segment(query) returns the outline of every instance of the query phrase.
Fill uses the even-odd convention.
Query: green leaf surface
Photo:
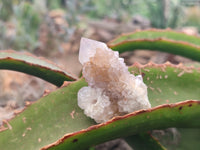
[[[126,34],[124,34],[120,36],[108,43],[108,46],[112,49],[120,52],[121,53],[126,51],[130,51],[138,49],[151,50],[156,50],[164,52],[166,52],[179,55],[190,58],[195,60],[200,61],[200,37],[188,35],[180,32],[176,32],[171,30],[158,30],[155,29],[151,30],[137,31],[132,33]]]
[[[134,115],[134,117],[126,117],[121,120],[121,123],[117,123],[118,118],[112,122],[107,123],[110,125],[104,124],[101,126],[94,126],[84,131],[76,132],[78,133],[66,135],[63,139],[64,142],[59,143],[59,140],[51,149],[63,149],[64,147],[69,148],[79,149],[79,145],[97,144],[105,141],[120,137],[126,136],[129,134],[139,133],[140,131],[156,129],[162,128],[175,127],[199,127],[199,122],[198,118],[199,112],[195,112],[200,110],[199,108],[200,106],[198,101],[196,107],[191,109],[187,111],[196,115],[196,119],[190,114],[187,117],[182,115],[186,113],[185,110],[193,105],[194,103],[182,104],[176,106],[171,104],[169,108],[161,108],[156,110],[158,116],[160,116],[159,121],[155,119],[156,115],[153,115],[153,119],[150,114],[154,112],[149,112],[141,118],[137,120]],[[181,65],[175,66],[168,63],[163,65],[149,64],[144,66],[136,64],[129,68],[130,71],[135,74],[142,74],[144,77],[144,81],[148,86],[148,92],[150,101],[153,107],[164,104],[169,103],[174,103],[183,101],[187,99],[200,99],[200,94],[196,91],[200,90],[199,86],[200,82],[199,78],[200,74],[199,69],[195,69],[192,67],[185,67]],[[180,123],[179,120],[182,116],[185,119],[191,119],[191,121],[188,120],[184,122]],[[69,143],[74,140],[76,140],[81,142]],[[151,118],[153,122],[157,122],[154,124],[148,119]],[[131,127],[131,118],[133,119],[132,125]],[[143,123],[136,123],[136,120],[141,122]],[[131,130],[136,130],[135,132],[131,132]],[[138,116],[142,116],[139,112]],[[170,124],[175,121],[177,123]],[[84,149],[83,145],[80,147]],[[130,120],[124,121],[129,118]],[[146,129],[150,127],[152,129]],[[84,137],[87,135],[88,138]],[[176,108],[171,108],[173,106]],[[163,127],[158,127],[160,125]],[[61,144],[57,146],[56,144]],[[114,128],[118,128],[115,130]]]
[[[200,46],[200,37],[195,36],[186,34],[182,32],[178,32],[170,29],[163,29],[165,30],[159,29],[149,29],[147,30],[139,30],[135,32],[131,33],[123,34],[111,41],[110,44],[117,44],[124,41],[129,40],[146,39],[155,39],[162,38],[169,39],[177,41],[181,41],[189,43]]]
[[[137,63],[130,67],[129,66],[129,71],[136,75],[141,74],[145,83],[148,87],[148,95],[152,107],[164,104],[170,103],[174,103],[182,101],[189,99],[198,100],[200,100],[200,93],[197,91],[200,91],[200,68],[196,68],[192,66],[190,67],[186,67],[181,64],[179,65],[173,65],[169,63],[164,64],[160,65],[150,63],[146,65],[141,65]]]
[[[166,150],[166,148],[161,145],[155,137],[154,137],[149,133],[140,133],[135,135],[123,138],[125,139],[125,140],[129,145],[130,146],[135,150],[146,150],[148,147],[148,150]]]
[[[194,101],[178,104],[166,105],[146,111],[137,112],[127,116],[118,118],[105,124],[93,126],[96,123],[84,115],[82,110],[77,105],[77,93],[80,88],[88,84],[82,79],[57,90],[42,98],[31,105],[21,113],[17,114],[15,118],[11,119],[8,123],[12,129],[8,129],[0,132],[0,148],[4,150],[8,150],[17,148],[22,149],[36,150],[60,139],[61,145],[51,148],[54,149],[65,147],[71,150],[76,149],[81,145],[81,149],[87,148],[96,144],[119,137],[122,137],[138,133],[141,131],[175,126],[180,127],[199,127],[200,123],[198,117],[200,115],[199,102]],[[199,90],[199,78],[200,74],[198,69],[194,69],[189,67],[175,66],[170,64],[160,65],[150,64],[143,66],[136,64],[129,69],[136,74],[140,73],[144,75],[144,81],[148,87],[149,97],[152,107],[162,104],[179,102],[188,99],[200,99],[200,95],[197,91]],[[61,139],[66,134],[66,139]],[[9,127],[5,123],[3,127]],[[161,88],[158,91],[157,88]],[[185,92],[189,92],[186,95]]]
[[[57,86],[61,86],[62,85],[64,81],[72,81],[76,80],[76,77],[65,71],[64,71],[56,65],[51,62],[39,57],[34,56],[28,53],[23,53],[12,51],[0,51],[0,69],[5,69],[17,71],[33,75],[40,78],[45,80]]]
[[[103,124],[95,125],[88,128],[89,129],[79,131],[72,134],[66,134],[63,138],[48,146],[43,148],[42,150],[50,149],[51,150],[56,150],[71,149],[69,150],[85,149],[94,144],[98,144],[115,138],[123,137],[154,129],[159,129],[171,127],[186,127],[184,128],[193,127],[200,127],[200,122],[199,118],[200,112],[200,101],[186,101],[170,105],[163,105],[146,110],[142,110],[123,116],[115,118]]]
[[[9,121],[9,127],[13,129],[8,129],[0,132],[0,150],[12,150],[16,149],[23,150],[37,150],[46,145],[55,141],[63,136],[64,134],[69,133],[83,129],[95,124],[94,121],[84,115],[82,111],[77,105],[77,93],[80,88],[88,84],[84,80],[80,80],[77,82],[75,82],[54,92],[53,92],[30,105],[29,107],[22,112],[16,115],[17,116]],[[7,126],[5,123],[4,125],[6,128]]]

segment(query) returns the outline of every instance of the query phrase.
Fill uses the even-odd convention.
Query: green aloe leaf
[[[148,148],[150,150],[166,150],[166,148],[162,146],[156,138],[151,135],[151,133],[139,133],[141,134],[132,135],[134,136],[125,137],[125,141],[135,150],[146,150]]]
[[[65,71],[64,71],[56,65],[51,62],[39,57],[34,56],[28,53],[23,53],[12,51],[0,51],[0,69],[5,69],[17,71],[33,75],[40,78],[45,80],[57,86],[61,86],[62,85],[64,81],[72,81],[76,80],[76,77]]]
[[[88,84],[82,79],[78,81],[71,83],[67,86],[59,89],[42,98],[29,106],[29,108],[18,114],[6,124],[6,121],[4,124],[4,128],[11,128],[0,132],[0,146],[4,150],[8,150],[17,148],[22,149],[36,150],[60,139],[61,144],[51,148],[54,149],[71,149],[69,150],[78,149],[81,144],[81,149],[87,148],[96,144],[119,137],[122,137],[154,129],[158,129],[170,127],[199,127],[200,123],[198,116],[200,115],[199,102],[197,101],[188,101],[176,104],[157,106],[166,103],[174,103],[186,100],[187,99],[200,99],[200,95],[198,93],[200,80],[196,77],[200,76],[199,69],[194,69],[191,67],[175,66],[170,64],[160,65],[150,64],[143,66],[136,64],[129,69],[136,74],[140,73],[144,75],[144,81],[148,87],[149,97],[152,107],[159,106],[145,111],[144,110],[132,113],[122,117],[115,118],[115,119],[104,124],[93,126],[95,122],[84,115],[82,110],[77,105],[77,93],[80,88]],[[183,92],[189,92],[186,94]],[[61,138],[64,136],[65,134],[65,138]]]
[[[129,66],[129,71],[136,75],[140,73],[143,77],[144,82],[147,84],[148,88],[148,94],[152,107],[163,104],[179,102],[188,99],[200,100],[200,94],[196,91],[200,91],[200,79],[199,81],[200,73],[200,68],[196,68],[192,66],[190,67],[186,67],[181,64],[179,65],[173,65],[169,63],[164,64],[160,65],[150,63],[146,65],[141,65],[137,63],[130,67]]]
[[[54,92],[53,92],[48,95],[43,97],[29,106],[21,112],[16,114],[17,115],[6,124],[5,122],[4,124],[4,130],[0,132],[0,150],[10,150],[14,149],[25,150],[37,150],[46,145],[55,141],[63,136],[64,134],[69,133],[83,129],[95,124],[93,120],[89,118],[84,115],[82,110],[77,106],[77,93],[80,88],[88,84],[84,80],[80,80],[73,83],[68,83],[68,87],[63,87]]]
[[[156,39],[161,38],[170,39],[176,41],[180,41],[188,43],[188,42],[192,44],[200,46],[200,41],[199,43],[200,37],[195,36],[186,34],[182,32],[178,32],[170,29],[149,29],[147,30],[141,30],[135,31],[137,32],[123,34],[111,41],[110,44],[116,44],[126,41],[124,40],[129,40],[146,39]]]
[[[177,32],[167,29],[169,30],[160,30],[152,29],[150,30],[138,31],[131,33],[127,34],[123,34],[115,39],[108,43],[108,46],[114,50],[121,52],[130,51],[138,49],[151,50],[156,50],[164,52],[166,52],[179,55],[190,58],[195,60],[200,61],[200,37],[188,35],[181,32]]]
[[[102,124],[92,126],[84,130],[79,131],[71,134],[67,134],[59,140],[41,149],[44,150],[48,149],[53,150],[58,150],[69,149],[73,150],[80,149],[85,149],[94,144],[98,144],[102,142],[116,138],[128,136],[133,134],[137,134],[137,133],[154,129],[159,129],[171,127],[192,127],[197,128],[195,127],[200,127],[200,122],[199,118],[200,112],[200,101],[184,101],[184,102],[168,105],[167,104],[152,108],[152,109],[137,111],[124,116],[114,118],[114,119]]]

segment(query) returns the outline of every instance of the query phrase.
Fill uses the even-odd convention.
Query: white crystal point
[[[80,43],[79,56],[79,60],[82,65],[90,60],[89,59],[89,58],[94,56],[96,52],[96,49],[101,48],[106,49],[108,48],[106,44],[104,43],[93,40],[86,38],[82,37]]]
[[[135,76],[129,72],[123,58],[119,58],[119,53],[114,51],[107,47],[107,45],[101,42],[96,41],[85,38],[81,38],[81,43],[79,55],[79,59],[83,66],[83,76],[88,83],[88,87],[84,87],[79,90],[78,95],[78,103],[79,107],[83,109],[85,114],[90,117],[94,119],[98,123],[105,122],[115,116],[122,115],[138,110],[143,109],[147,109],[151,107],[151,105],[148,100],[147,87],[144,83],[141,75]]]

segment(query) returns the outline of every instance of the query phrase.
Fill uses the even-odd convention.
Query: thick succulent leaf
[[[135,74],[142,74],[143,76],[144,81],[148,86],[148,93],[152,106],[156,106],[160,104],[171,103],[182,101],[186,99],[198,99],[200,98],[200,94],[197,92],[200,90],[199,85],[200,83],[198,79],[200,74],[199,75],[200,71],[199,69],[199,65],[192,67],[185,67],[182,65],[175,66],[168,63],[167,63],[163,65],[158,65],[149,63],[148,65],[142,65],[136,64],[129,68],[129,72],[130,71]],[[185,133],[184,129],[180,130],[182,131],[181,138],[178,143],[174,144],[161,142],[163,145],[170,149],[175,149],[171,147],[175,147],[178,149],[188,149],[189,145],[191,145],[184,141],[190,140],[194,141],[198,141],[198,140],[200,136],[197,131],[194,135],[198,133],[199,137],[196,136],[195,135],[193,139],[192,136],[188,139]],[[200,146],[198,142],[194,142],[196,143],[189,149],[194,149],[199,146]],[[164,141],[170,141],[165,139],[164,139]],[[182,136],[183,133],[186,136]],[[138,138],[138,135],[135,136]],[[173,137],[170,138],[173,139]],[[195,129],[190,129],[193,130]]]
[[[193,69],[195,68],[193,67],[185,67],[181,64],[177,65],[173,65],[169,63],[164,64],[160,65],[150,63],[146,65],[141,65],[136,63],[131,67],[129,69],[132,73],[137,74],[142,74],[144,82],[147,84],[148,88],[148,96],[150,100],[152,107],[163,104],[169,103],[173,103],[183,101],[187,99],[200,99],[200,95],[198,91],[200,91],[200,79],[199,81],[200,73],[200,68]]]
[[[76,77],[64,71],[56,65],[51,62],[39,57],[34,56],[28,53],[21,53],[8,50],[10,51],[0,51],[0,69],[5,69],[17,71],[26,73],[38,77],[47,81],[58,86],[60,86],[62,85],[64,81],[71,81],[76,80]]]
[[[200,41],[199,43],[200,37],[189,35],[182,32],[178,32],[170,29],[149,29],[147,30],[137,30],[136,32],[123,34],[111,41],[110,44],[117,44],[122,42],[126,40],[130,40],[145,39],[155,39],[162,38],[169,39],[177,41],[189,42],[189,43],[200,46]]]
[[[169,63],[162,65],[158,65],[149,63],[151,64],[146,65],[142,65],[136,64],[128,69],[135,74],[142,74],[144,77],[144,82],[149,86],[148,91],[149,97],[152,107],[167,103],[173,103],[183,101],[187,99],[200,99],[200,94],[196,91],[200,90],[199,86],[200,82],[198,78],[200,75],[199,69],[195,69],[192,67],[184,67],[181,65],[175,66]],[[122,125],[114,122],[119,119],[113,120],[113,123],[109,129],[104,131],[104,128],[108,129],[108,126],[104,124],[102,128],[97,128],[100,126],[94,126],[82,131],[73,134],[69,134],[64,137],[59,141],[50,146],[53,146],[52,149],[57,149],[61,148],[61,149],[69,144],[72,149],[73,144],[75,145],[74,149],[77,149],[79,145],[90,145],[83,137],[88,136],[89,129],[95,137],[98,135],[100,136],[95,139],[89,136],[87,140],[92,141],[90,144],[98,144],[94,142],[100,143],[111,139],[123,136],[123,134],[128,135],[127,131],[133,128],[137,128],[137,132],[144,131],[143,129],[139,130],[138,128],[143,124],[144,126],[149,126],[149,120],[145,121],[145,118],[141,119],[141,120],[145,122],[144,124],[142,122],[139,126],[138,124],[133,127],[125,127],[125,124],[130,124],[129,120]],[[161,128],[174,127],[179,127],[180,124],[177,122],[174,125],[170,124],[174,121],[178,121],[178,119],[174,116],[175,118],[169,115],[171,114],[175,115],[175,113],[180,114],[178,110],[182,111],[183,107],[181,104],[180,106],[176,106],[177,112],[169,109],[165,113],[161,111],[158,114],[162,112],[173,120],[168,120],[161,114],[161,118],[166,121],[165,126]],[[184,123],[185,127],[190,124],[192,128],[192,124],[199,120],[196,120],[193,118],[196,121],[188,122],[190,121]],[[75,139],[81,143],[75,144],[70,142]],[[159,129],[153,125],[150,130],[155,129]],[[163,121],[159,120],[156,124],[160,124]],[[116,131],[117,133],[114,132],[114,127],[117,127]],[[119,129],[123,128],[127,128],[118,132]],[[186,104],[188,107],[194,104]],[[196,109],[200,109],[199,108],[198,104]],[[197,112],[196,116],[198,119],[198,114]],[[149,114],[145,117],[149,118]],[[175,105],[170,105],[173,106]]]
[[[145,149],[154,150],[166,150],[166,148],[161,145],[158,140],[149,133],[141,133],[127,137],[124,138],[127,143],[135,150],[147,150]]]
[[[13,128],[10,130],[8,129],[0,132],[0,146],[7,150],[18,148],[19,149],[28,149],[33,150],[38,149],[56,141],[59,139],[62,144],[51,148],[53,149],[62,148],[68,145],[70,150],[77,149],[78,145],[83,149],[96,144],[119,137],[126,136],[153,129],[164,128],[175,126],[180,127],[198,127],[200,123],[197,117],[200,115],[199,102],[194,101],[184,102],[184,103],[160,106],[146,111],[141,111],[117,118],[104,124],[93,126],[95,123],[90,119],[84,115],[82,110],[77,105],[77,93],[80,88],[88,84],[82,79],[81,80],[71,83],[66,87],[63,87],[54,92],[53,92],[34,103],[22,112],[8,122],[9,125],[4,124],[5,128]],[[173,103],[185,100],[189,97],[185,96],[186,89],[189,88],[188,94],[193,99],[200,99],[200,94],[194,91],[199,91],[199,84],[200,80],[196,78],[200,76],[199,71],[188,67],[174,66],[169,64],[159,65],[150,64],[145,66],[141,66],[136,64],[129,69],[135,73],[142,73],[144,76],[144,82],[148,85],[149,98],[153,107],[167,102],[169,103]],[[182,90],[185,91],[181,93]],[[62,139],[61,137],[65,135]]]
[[[0,149],[7,150],[17,149],[22,150],[37,150],[46,145],[55,141],[63,136],[64,134],[69,133],[83,129],[95,124],[94,121],[84,115],[82,111],[77,105],[77,93],[80,88],[88,84],[84,80],[80,80],[77,82],[75,82],[54,92],[53,92],[30,105],[29,107],[22,112],[17,114],[15,118],[11,119],[8,123],[4,123],[4,128],[10,128],[0,132]]]
[[[166,104],[159,106],[146,110],[142,110],[123,116],[115,118],[105,123],[97,125],[92,126],[84,130],[79,131],[74,133],[65,135],[63,138],[41,149],[43,150],[49,149],[52,150],[56,150],[71,149],[69,150],[85,149],[94,144],[98,144],[112,139],[126,136],[154,129],[159,129],[171,127],[200,127],[200,122],[199,118],[200,112],[200,101],[185,101],[180,103],[172,104]]]
[[[150,30],[138,31],[131,33],[127,34],[123,34],[115,39],[108,43],[108,46],[114,50],[121,52],[130,51],[138,49],[152,50],[156,50],[164,52],[166,52],[179,55],[190,58],[195,60],[200,61],[200,37],[188,35],[180,32],[176,32],[168,29],[169,30],[160,30],[152,29]]]

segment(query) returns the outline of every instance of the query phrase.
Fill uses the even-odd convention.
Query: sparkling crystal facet
[[[81,43],[79,55],[79,60],[83,66],[83,75],[88,83],[88,87],[84,87],[79,90],[78,95],[78,104],[80,108],[84,109],[84,113],[92,118],[99,123],[107,121],[115,116],[122,115],[141,109],[151,108],[147,95],[147,86],[143,82],[142,75],[136,76],[129,73],[128,68],[125,64],[123,58],[119,58],[119,53],[111,50],[104,43],[84,38],[82,38]]]

